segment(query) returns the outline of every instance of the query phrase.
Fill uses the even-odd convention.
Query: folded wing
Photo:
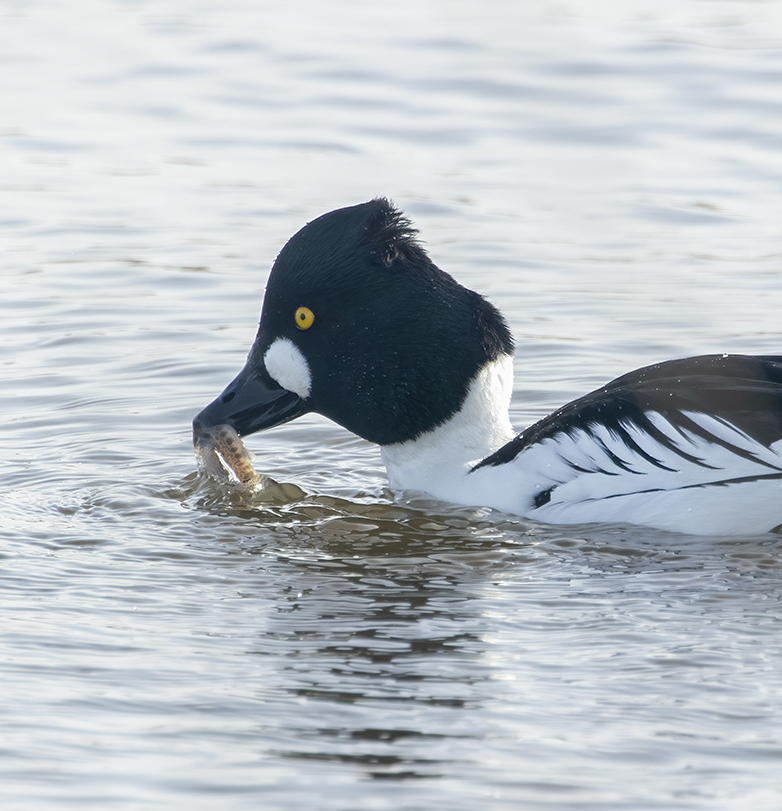
[[[712,355],[665,362],[626,374],[594,392],[568,404],[531,427],[476,467],[506,464],[521,467],[532,486],[524,514],[551,523],[625,521],[685,532],[730,534],[764,532],[782,524],[782,357],[762,356]]]

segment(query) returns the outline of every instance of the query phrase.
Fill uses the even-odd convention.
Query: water
[[[238,371],[254,334],[266,273],[283,242],[305,222],[332,208],[387,194],[416,221],[435,261],[504,309],[518,342],[513,419],[518,428],[615,375],[656,360],[710,351],[780,352],[782,133],[782,12],[774,2],[471,3],[401,2],[394,4],[220,2],[6,2],[0,10],[0,203],[2,332],[1,639],[0,764],[4,808],[447,809],[778,809],[782,793],[782,542],[776,537],[694,538],[619,526],[554,528],[387,491],[376,449],[313,416],[249,439],[259,471],[304,489],[302,499],[258,501],[195,475],[189,421]]]

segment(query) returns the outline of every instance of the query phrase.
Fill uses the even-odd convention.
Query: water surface
[[[518,341],[512,418],[518,428],[617,374],[665,358],[717,351],[782,353],[779,211],[782,182],[782,19],[773,2],[510,3],[291,4],[146,2],[85,3],[9,2],[0,11],[0,201],[0,298],[3,315],[0,520],[1,758],[4,808],[450,809],[779,809],[782,792],[782,541],[777,537],[695,538],[623,526],[558,528],[388,491],[376,449],[321,418],[308,417],[248,440],[260,471],[304,489],[298,501],[259,500],[196,475],[189,421],[238,372],[254,334],[268,268],[285,240],[307,221],[330,209],[386,194],[415,220],[435,262],[502,308]]]

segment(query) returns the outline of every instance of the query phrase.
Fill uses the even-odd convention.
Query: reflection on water
[[[779,537],[693,538],[622,526],[553,527],[388,491],[376,448],[313,416],[248,439],[258,469],[282,487],[254,493],[196,474],[190,420],[240,369],[255,330],[266,273],[280,247],[304,222],[330,209],[386,194],[414,219],[437,264],[500,305],[518,342],[512,419],[518,428],[629,368],[671,357],[717,351],[779,352],[780,75],[778,8],[774,3],[672,2],[553,6],[535,3],[347,5],[197,4],[155,4],[13,4],[0,9],[0,42],[6,80],[0,91],[4,252],[0,252],[2,455],[0,459],[0,646],[3,808],[428,809],[774,809],[781,805],[782,653],[780,647],[782,542]]]
[[[250,497],[190,478],[184,502],[242,527],[242,554],[261,558],[267,575],[270,558],[280,574],[276,610],[247,652],[281,659],[276,685],[303,709],[284,742],[271,750],[276,757],[315,764],[342,764],[377,780],[454,779],[477,770],[498,776],[509,766],[522,772],[505,796],[511,801],[530,799],[541,790],[585,799],[594,787],[590,774],[597,756],[619,758],[642,796],[653,787],[657,770],[690,759],[693,745],[724,764],[761,742],[751,730],[767,713],[770,674],[766,657],[780,620],[778,578],[782,561],[782,541],[776,538],[718,541],[654,533],[638,528],[584,528],[571,534],[512,521],[486,511],[444,507],[423,500],[407,503],[312,496],[277,506],[248,504]],[[733,719],[743,738],[722,752],[710,742],[721,718],[735,702],[729,674],[741,672],[764,689]],[[576,756],[568,744],[573,725],[588,727],[596,742]],[[675,706],[686,700],[690,711],[672,727],[660,708]],[[675,781],[682,791],[692,791],[697,778],[685,769]],[[724,647],[726,626],[741,630],[728,650]],[[558,767],[562,757],[571,765],[566,777]],[[269,527],[274,525],[274,548],[269,548]]]

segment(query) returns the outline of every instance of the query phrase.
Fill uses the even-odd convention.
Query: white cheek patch
[[[310,394],[311,388],[311,375],[308,363],[301,352],[292,341],[286,338],[278,338],[273,342],[264,355],[264,364],[270,376],[283,388],[296,394],[303,399],[307,398]]]

